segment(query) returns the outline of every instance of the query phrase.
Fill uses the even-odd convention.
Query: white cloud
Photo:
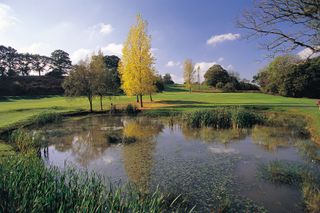
[[[113,29],[112,25],[108,24],[101,23],[99,24],[100,30],[98,31],[102,34],[107,35],[105,34],[110,34],[113,30]]]
[[[87,58],[92,54],[101,50],[103,54],[108,55],[115,55],[121,57],[123,45],[121,44],[111,43],[106,46],[101,48],[98,47],[94,49],[91,49],[81,48],[73,52],[70,56],[71,59],[73,63],[74,64],[78,63],[81,60],[83,60]]]
[[[27,53],[38,54],[45,55],[49,56],[52,51],[52,49],[50,45],[46,43],[41,42],[37,42],[30,45],[31,46],[26,46],[19,49],[17,50],[20,52]]]
[[[122,54],[123,44],[121,44],[111,43],[106,46],[107,47],[102,47],[101,50],[104,54],[113,55],[119,56],[119,58]]]
[[[312,53],[313,53],[311,49],[307,48],[306,48],[302,50],[297,54],[301,59],[305,60],[303,59],[306,59],[311,56],[311,58],[317,57],[320,56],[320,53],[317,53],[312,55]]]
[[[227,71],[231,71],[234,70],[233,64],[232,66],[231,64],[227,66],[226,69]]]
[[[12,14],[12,10],[10,6],[5,4],[0,3],[0,31],[4,32],[5,31],[9,28],[15,25],[16,25],[19,20],[14,16]]]
[[[89,34],[89,38],[92,39],[96,39],[100,36],[103,35],[101,36],[107,35],[113,32],[114,29],[113,28],[111,24],[100,23],[95,25],[94,25],[88,28],[87,31]]]
[[[176,74],[172,74],[170,73],[171,76],[173,81],[176,83],[178,83],[182,84],[184,80],[183,81],[183,77],[175,75]]]
[[[222,62],[224,59],[225,58],[221,57],[218,59],[218,62]]]
[[[92,52],[90,49],[81,48],[77,50],[70,55],[70,58],[73,63],[74,64],[78,63],[81,60],[83,60],[87,58]]]
[[[168,61],[166,65],[168,67],[172,67],[179,66],[181,63],[178,61],[174,62],[176,61]]]
[[[236,34],[228,33],[227,34],[215,35],[211,37],[207,40],[207,44],[210,45],[217,45],[215,44],[220,43],[226,41],[232,41],[237,39],[240,38],[240,34]]]

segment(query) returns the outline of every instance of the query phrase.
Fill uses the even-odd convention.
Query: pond
[[[257,172],[260,165],[276,160],[312,166],[319,171],[317,152],[306,138],[299,138],[293,130],[282,128],[256,126],[251,129],[239,129],[217,130],[209,128],[194,129],[178,124],[174,124],[164,119],[137,116],[139,117],[103,116],[99,115],[66,120],[60,123],[49,124],[40,129],[49,145],[41,150],[43,158],[47,164],[63,168],[70,165],[80,169],[87,169],[105,177],[107,182],[122,184],[129,182],[134,183],[144,190],[154,190],[157,186],[162,192],[177,195],[182,195],[192,206],[196,205],[196,211],[210,212],[214,209],[221,209],[229,202],[234,202],[238,205],[250,205],[254,210],[262,207],[271,212],[304,212],[301,192],[297,186],[273,184],[258,177]],[[116,143],[117,139],[125,143]]]

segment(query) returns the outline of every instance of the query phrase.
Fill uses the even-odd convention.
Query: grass
[[[243,107],[294,114],[300,114],[308,118],[308,125],[315,139],[320,140],[320,112],[316,104],[316,100],[304,98],[290,98],[257,93],[211,93],[193,92],[191,94],[178,84],[167,88],[167,91],[153,95],[154,102],[150,102],[148,97],[144,97],[145,105],[143,110],[145,114],[153,114],[164,115],[186,111],[191,111],[203,108],[209,108],[223,106],[243,106]],[[0,131],[12,126],[26,121],[39,113],[46,111],[50,111],[60,113],[76,112],[82,110],[88,110],[88,102],[85,97],[73,98],[67,98],[62,96],[42,97],[33,98],[23,97],[10,97],[0,101]],[[121,106],[125,106],[129,103],[135,104],[135,97],[120,96],[114,98],[113,102],[117,107]],[[98,99],[94,101],[94,111],[100,111]],[[110,108],[110,100],[104,99],[105,108]]]
[[[151,194],[140,191],[134,187],[130,187],[126,188],[122,187],[105,186],[101,177],[89,173],[68,169],[62,171],[54,167],[48,167],[38,158],[34,156],[15,155],[7,158],[0,159],[0,212],[170,212],[187,212],[192,211],[192,208],[186,206],[180,197],[166,196],[162,194],[157,190]]]

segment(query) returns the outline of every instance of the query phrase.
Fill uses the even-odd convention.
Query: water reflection
[[[285,186],[280,189],[269,184],[262,184],[255,176],[256,166],[260,163],[268,162],[272,160],[285,160],[303,163],[310,163],[300,156],[298,150],[310,159],[319,159],[320,153],[318,148],[304,140],[298,139],[292,130],[277,128],[257,126],[251,129],[238,129],[218,130],[210,128],[194,129],[177,124],[167,125],[156,119],[143,117],[122,117],[95,116],[74,120],[68,120],[58,124],[52,124],[41,128],[49,145],[45,150],[49,154],[47,162],[57,166],[64,167],[64,161],[73,163],[80,168],[85,167],[107,177],[112,177],[112,181],[123,180],[133,182],[145,191],[158,185],[165,191],[177,194],[182,193],[197,204],[203,206],[202,210],[206,211],[222,200],[226,194],[237,190],[251,199],[261,202],[270,210],[288,212],[297,208],[292,205],[292,200],[299,201],[296,191]],[[111,134],[121,137],[136,138],[135,142],[130,144],[116,143],[110,144],[107,139]]]
[[[186,140],[200,140],[206,143],[216,142],[224,144],[226,144],[234,140],[238,140],[243,139],[248,135],[248,130],[246,129],[226,129],[218,130],[211,128],[197,128],[191,129],[185,126],[181,126],[181,132],[182,132]]]
[[[289,147],[289,145],[294,143],[295,139],[292,134],[291,132],[286,129],[282,128],[266,127],[261,126],[257,126],[252,129],[252,135],[253,143],[260,145],[265,149],[269,151],[273,151],[279,148],[288,147]]]
[[[151,172],[154,162],[153,155],[155,148],[156,144],[155,137],[160,133],[161,133],[164,127],[162,124],[156,121],[149,120],[138,118],[139,119],[130,120],[124,123],[124,127],[123,132],[124,136],[129,137],[134,137],[138,139],[138,142],[123,146],[122,151],[124,167],[129,178],[131,182],[136,184],[144,190],[148,190],[150,180]]]

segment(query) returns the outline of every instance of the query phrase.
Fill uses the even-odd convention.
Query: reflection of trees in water
[[[60,152],[65,152],[70,151],[74,157],[76,162],[85,167],[92,161],[97,159],[101,157],[105,151],[110,145],[106,142],[106,131],[102,129],[104,129],[106,124],[110,127],[118,126],[122,126],[121,118],[117,117],[113,118],[105,117],[89,117],[81,120],[65,122],[56,127],[55,132],[47,133],[47,137],[51,142],[56,150]],[[59,131],[59,136],[54,134]]]
[[[136,184],[144,190],[148,190],[150,180],[151,172],[153,165],[153,154],[156,144],[153,138],[158,135],[163,129],[163,125],[157,122],[150,120],[146,120],[149,118],[137,118],[137,119],[126,122],[123,131],[124,136],[129,137],[134,137],[138,139],[135,143],[124,145],[122,149],[124,163],[124,167],[130,181]]]
[[[294,142],[294,138],[292,136],[290,131],[286,129],[282,128],[278,128],[261,126],[255,126],[252,130],[252,139],[253,143],[260,145],[261,145],[267,150],[272,151],[277,149],[278,148],[283,147],[287,147]]]
[[[195,140],[199,139],[207,143],[214,142],[222,143],[224,144],[228,143],[233,140],[237,140],[245,138],[248,134],[248,130],[246,129],[224,129],[218,130],[211,128],[190,128],[185,126],[181,126],[181,131],[186,139],[189,140]]]

